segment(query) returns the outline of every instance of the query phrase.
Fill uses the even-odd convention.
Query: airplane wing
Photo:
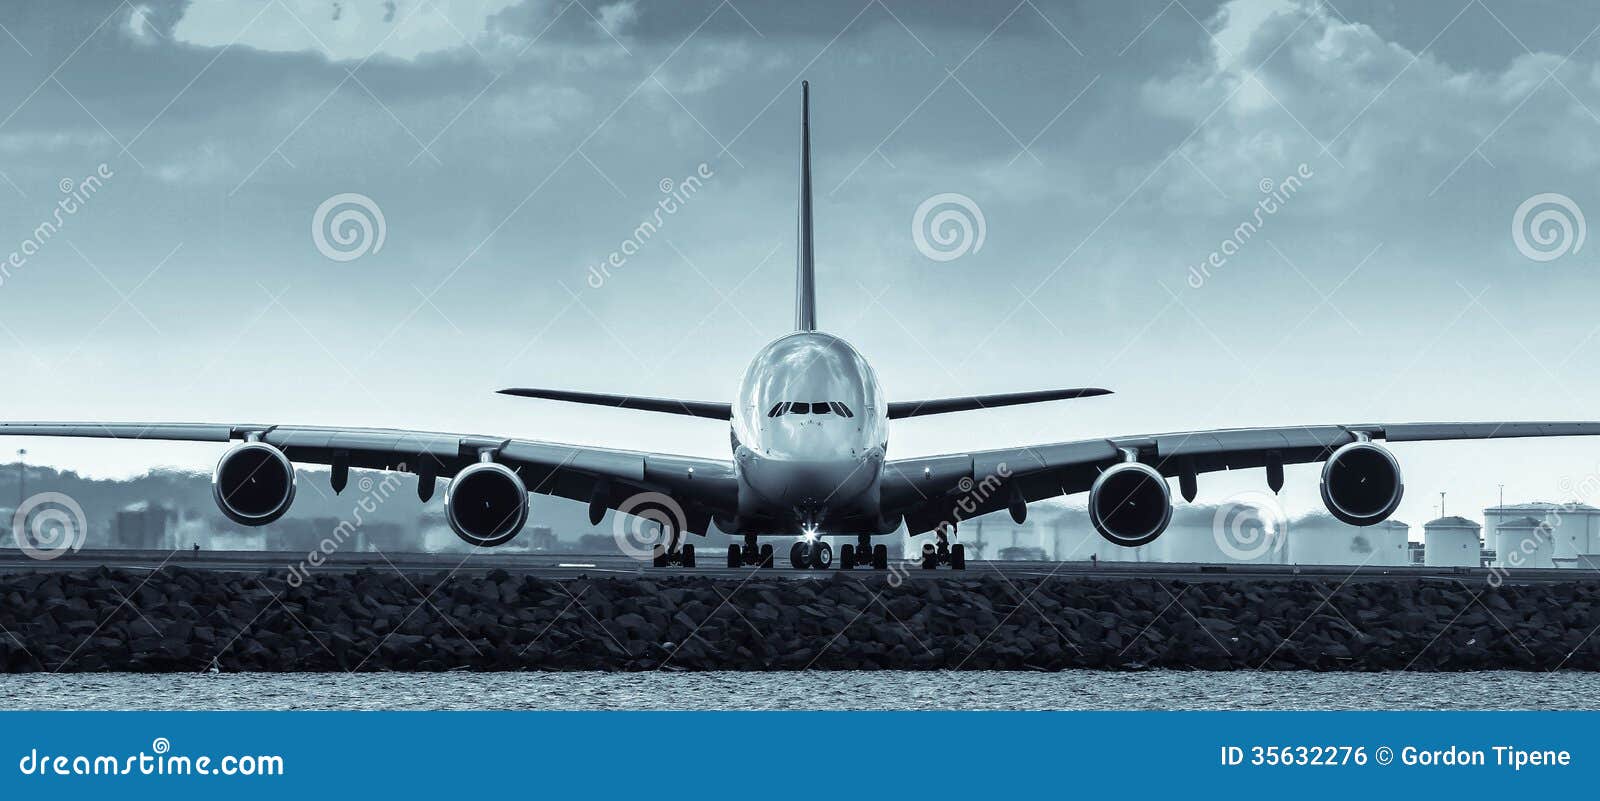
[[[514,469],[530,492],[558,496],[591,504],[591,520],[598,522],[598,513],[628,505],[629,499],[642,493],[661,492],[683,506],[690,531],[702,534],[711,516],[736,512],[737,493],[732,462],[692,457],[603,449],[510,438],[386,429],[242,424],[46,422],[0,422],[0,435],[212,442],[256,440],[280,449],[292,462],[333,466],[336,487],[342,489],[340,474],[350,467],[406,472],[419,475],[419,496],[429,497],[436,477],[448,478],[480,460],[484,451],[491,452],[495,461]]]
[[[1096,439],[890,461],[884,470],[883,499],[886,513],[902,513],[912,534],[930,531],[941,521],[967,519],[977,515],[1009,508],[1020,517],[1020,504],[1088,491],[1100,472],[1126,459],[1129,452],[1167,477],[1180,477],[1185,497],[1193,498],[1193,475],[1215,471],[1323,461],[1336,449],[1364,438],[1392,442],[1582,436],[1600,436],[1600,422],[1575,421],[1571,422],[1503,422],[1368,424],[1229,429]]]
[[[892,420],[927,415],[992,408],[1049,401],[1101,396],[1111,394],[1110,390],[1098,388],[1068,388],[1059,389],[935,399],[889,402],[887,416]]]
[[[729,403],[660,398],[653,398],[541,388],[508,388],[499,390],[498,394],[605,406],[613,408],[659,412],[722,420],[729,420],[732,416],[732,407]]]
[[[732,408],[730,403],[645,397],[541,388],[508,388],[498,390],[498,394],[605,406],[613,408],[648,411],[723,420],[731,419]],[[1099,388],[1067,388],[1049,390],[892,402],[888,403],[887,415],[889,419],[895,419],[1034,403],[1108,395],[1112,391]]]

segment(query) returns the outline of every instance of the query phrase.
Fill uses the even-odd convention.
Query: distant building
[[[109,544],[111,548],[138,550],[165,550],[178,547],[173,541],[172,533],[177,526],[178,518],[173,509],[143,500],[116,512],[111,529]]]

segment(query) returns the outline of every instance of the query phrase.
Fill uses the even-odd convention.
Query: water
[[[607,673],[125,674],[0,674],[0,705],[7,709],[108,710],[141,709],[251,710],[256,709],[393,710],[432,709],[592,710],[601,709],[964,709],[1600,709],[1600,674],[1500,672],[1456,673],[1362,673],[1153,671],[1137,673],[1074,671],[1055,673],[997,672],[809,672]]]

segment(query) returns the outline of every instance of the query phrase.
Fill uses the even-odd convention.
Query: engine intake
[[[296,475],[293,464],[277,447],[261,442],[244,442],[232,448],[219,459],[213,475],[213,495],[218,507],[230,519],[245,526],[262,526],[276,521],[288,511],[295,497]]]
[[[1336,450],[1323,465],[1321,483],[1321,496],[1328,511],[1336,518],[1351,525],[1368,526],[1384,521],[1394,513],[1401,501],[1404,490],[1400,468],[1396,460],[1388,450],[1370,442],[1361,441],[1347,444]]]
[[[1088,506],[1092,524],[1104,539],[1117,545],[1131,547],[1147,544],[1161,535],[1170,522],[1172,511],[1170,490],[1164,477],[1152,467],[1139,462],[1124,462],[1105,470],[1097,477],[1090,490]]]
[[[463,542],[480,547],[492,547],[504,544],[514,538],[526,522],[529,507],[527,490],[518,475],[505,465],[492,462],[480,462],[463,469],[450,483],[445,496],[446,517],[452,529]]]

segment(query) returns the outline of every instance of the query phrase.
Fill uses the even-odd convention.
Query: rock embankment
[[[168,568],[152,573],[100,569],[0,575],[0,669],[7,671],[290,671],[919,669],[1281,669],[1356,670],[1600,669],[1600,582],[1494,587],[1412,581],[1369,583],[1024,579],[976,576],[890,583],[885,575],[861,573],[813,581],[755,576],[745,581],[703,578],[549,580],[492,572],[482,576],[408,575],[372,571],[318,574],[297,588],[263,575]]]

